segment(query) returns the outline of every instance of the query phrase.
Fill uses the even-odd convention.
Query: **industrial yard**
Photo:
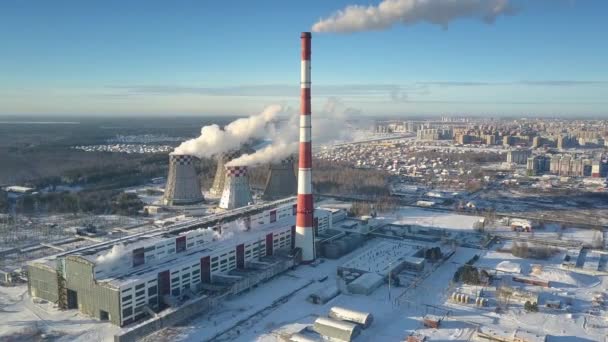
[[[191,341],[208,340],[223,341],[240,340],[283,341],[293,334],[301,334],[315,340],[321,337],[311,328],[316,318],[326,316],[332,307],[342,307],[372,314],[374,319],[368,328],[359,331],[356,341],[375,341],[380,336],[385,340],[404,340],[409,336],[430,340],[475,340],[480,333],[527,334],[540,336],[538,340],[559,341],[567,337],[574,340],[586,335],[587,340],[600,341],[606,331],[603,293],[608,289],[607,273],[602,269],[585,267],[594,257],[604,264],[607,255],[586,249],[556,246],[556,253],[544,260],[516,257],[509,250],[515,241],[505,236],[487,249],[457,246],[450,240],[422,241],[414,235],[416,227],[458,233],[462,237],[477,235],[470,216],[446,214],[418,208],[403,208],[397,214],[380,215],[364,245],[336,259],[321,258],[312,265],[298,267],[280,274],[258,287],[225,300],[211,311],[182,325],[167,328],[145,338],[146,341],[178,340]],[[2,288],[3,309],[0,315],[4,321],[23,323],[7,325],[11,329],[2,333],[23,335],[44,333],[62,340],[110,339],[122,329],[89,318],[73,311],[58,311],[54,304],[29,298],[25,285]],[[423,269],[392,269],[392,283],[389,290],[387,265],[409,259],[420,246],[440,246],[445,259],[430,260],[423,257]],[[381,280],[367,293],[352,293],[342,270],[378,275]],[[468,264],[486,272],[494,278],[488,284],[472,285],[454,281],[454,272]],[[577,241],[582,246],[591,244],[594,235],[583,229],[568,228],[569,241]],[[336,288],[323,303],[313,304],[308,297],[332,287]],[[526,312],[523,303],[532,298],[537,298],[538,312]],[[506,288],[520,293],[519,297],[512,295],[506,302],[501,294]],[[437,328],[425,327],[425,317],[440,320]],[[408,233],[385,238],[387,226],[392,231],[402,229]],[[66,322],[87,322],[81,329],[67,328]],[[566,255],[581,259],[582,263],[570,265],[564,261]],[[454,293],[467,294],[467,302],[454,300]],[[536,279],[538,285],[522,284],[519,279]],[[323,206],[344,207],[341,203],[330,201]],[[410,223],[403,222],[405,213],[410,213]],[[487,300],[481,304],[476,303],[476,295]],[[392,255],[399,250],[394,259],[382,257],[387,253]],[[44,318],[44,325],[36,322],[40,317]],[[419,236],[429,237],[428,231]],[[537,230],[536,236],[544,234]]]

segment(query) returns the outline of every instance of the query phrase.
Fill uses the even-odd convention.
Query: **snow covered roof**
[[[324,317],[318,317],[315,321],[315,325],[320,324],[318,325],[322,325],[336,329],[344,331],[352,331],[356,329],[357,325],[353,323],[338,320]]]
[[[344,268],[359,270],[365,272],[372,272],[384,276],[390,271],[404,261],[406,257],[411,257],[419,250],[413,246],[399,241],[382,239],[381,242],[367,248],[353,258],[342,265],[341,267]]]

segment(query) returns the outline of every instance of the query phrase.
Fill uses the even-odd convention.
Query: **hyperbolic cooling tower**
[[[200,203],[204,200],[200,187],[200,182],[193,163],[199,159],[191,155],[169,154],[169,171],[163,201],[165,205],[176,205]]]
[[[307,263],[313,262],[316,257],[313,224],[314,209],[313,205],[312,184],[311,172],[312,168],[311,121],[311,32],[303,32],[301,35],[301,103],[299,143],[299,160],[298,181],[297,204],[296,227],[296,234],[295,245],[302,250],[302,262]]]
[[[226,166],[225,173],[226,171],[226,179],[224,189],[220,201],[219,207],[223,209],[233,209],[245,206],[251,204],[253,201],[250,188],[247,170],[247,166]]]
[[[238,151],[233,151],[227,152],[218,156],[217,161],[217,165],[216,172],[213,184],[209,192],[212,196],[217,197],[221,196],[223,192],[226,178],[226,173],[225,164],[241,155],[241,152],[237,150]]]
[[[267,200],[274,200],[294,196],[297,191],[297,181],[294,168],[294,157],[290,156],[277,163],[271,163],[262,199]]]

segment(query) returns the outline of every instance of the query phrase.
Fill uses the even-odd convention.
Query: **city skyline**
[[[8,1],[0,5],[0,37],[7,48],[0,58],[0,114],[113,115],[243,115],[257,112],[267,105],[275,103],[298,107],[298,73],[293,71],[299,62],[298,45],[293,43],[294,37],[353,5],[378,6],[379,0],[370,4],[351,1],[286,3],[276,1],[238,2],[234,7],[218,3],[183,1],[170,4],[154,1],[124,3],[113,0],[101,3]],[[436,114],[530,116],[605,116],[608,73],[604,65],[608,51],[601,41],[608,25],[601,20],[607,5],[600,1],[540,1],[506,1],[513,9],[488,21],[472,16],[454,17],[447,26],[421,14],[421,19],[405,20],[403,10],[390,24],[355,33],[313,32],[315,66],[312,81],[314,85],[313,110],[321,111],[328,98],[338,98],[346,106],[357,110],[366,116]]]

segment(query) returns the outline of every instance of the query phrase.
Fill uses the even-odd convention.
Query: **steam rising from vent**
[[[226,240],[231,238],[236,234],[234,233],[243,232],[247,230],[243,220],[237,220],[227,223],[229,224],[222,225],[221,232],[217,231],[214,232],[214,240]]]
[[[275,123],[279,115],[284,109],[279,105],[271,105],[266,108],[260,113],[247,118],[238,119],[225,126],[224,129],[215,124],[202,127],[200,137],[186,141],[176,148],[173,153],[178,154],[194,155],[200,158],[207,157],[228,151],[240,148],[243,144],[253,139],[263,138],[273,134],[276,130]]]
[[[396,24],[410,25],[425,22],[441,26],[446,30],[449,23],[459,18],[475,18],[492,24],[499,15],[510,15],[517,12],[509,0],[384,0],[376,6],[351,5],[334,13],[329,17],[320,20],[311,27],[314,32],[324,32],[347,33],[375,30],[384,30]]]
[[[112,245],[112,249],[103,255],[99,255],[96,259],[96,268],[101,271],[105,272],[107,274],[125,270],[131,267],[130,255],[129,254],[131,251],[126,248],[122,243]]]
[[[101,255],[98,256],[96,261],[97,261],[98,266],[100,264],[110,265],[119,260],[128,252],[123,244],[115,244],[109,252],[105,254]]]

